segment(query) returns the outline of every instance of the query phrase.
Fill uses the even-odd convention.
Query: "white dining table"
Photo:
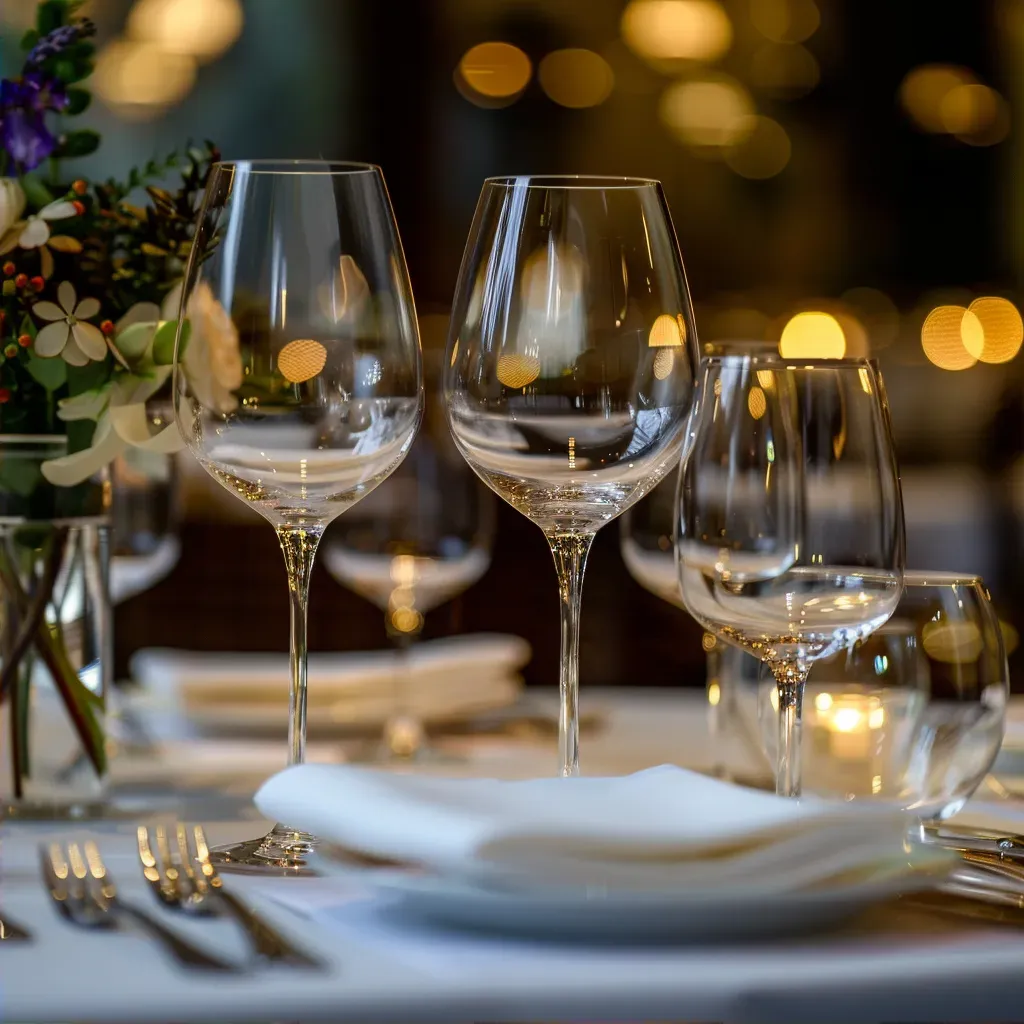
[[[0,943],[0,1020],[44,1022],[243,1021],[425,1022],[574,1021],[926,1021],[1020,1019],[1024,1010],[1024,928],[975,924],[944,913],[899,904],[871,909],[862,918],[830,934],[738,943],[643,946],[555,943],[444,931],[403,920],[376,890],[368,868],[313,878],[226,877],[226,881],[287,934],[322,958],[321,970],[274,967],[223,976],[176,968],[152,942],[134,935],[78,931],[59,917],[39,878],[38,845],[56,840],[95,838],[122,893],[195,942],[243,962],[246,946],[231,921],[187,918],[159,909],[142,878],[135,850],[136,825],[179,817],[205,822],[211,842],[251,837],[266,827],[247,800],[260,778],[284,762],[278,742],[254,741],[244,758],[242,747],[193,739],[169,745],[161,754],[115,761],[110,814],[101,820],[73,824],[6,821],[0,827],[0,909],[33,932],[31,943]],[[582,766],[586,774],[619,774],[670,761],[706,770],[716,762],[716,739],[709,734],[703,691],[585,691],[582,710],[601,723],[583,731]],[[463,760],[430,770],[512,778],[554,770],[554,739],[511,733],[447,738],[444,749]],[[967,808],[972,819],[1024,831],[1024,802],[976,800]],[[316,760],[339,760],[343,746],[322,741],[312,749]]]

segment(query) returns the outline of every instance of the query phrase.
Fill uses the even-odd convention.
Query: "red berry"
[[[14,281],[15,287],[21,289],[27,286],[29,280],[27,274],[21,273],[16,276]]]
[[[3,404],[9,402],[12,396],[10,389],[4,387],[0,387],[0,404]]]
[[[26,348],[30,346],[32,342],[32,336],[26,333],[19,335],[17,341],[19,346]]]
[[[72,203],[78,215],[82,215],[85,211],[85,207],[83,203],[78,200],[74,200]]]
[[[100,324],[100,329],[103,334],[109,336],[113,334],[115,330],[115,325],[111,320],[107,319]]]
[[[4,349],[4,355],[9,359],[15,358],[18,354],[18,346],[13,343],[8,343]]]
[[[88,186],[86,181],[82,179],[78,179],[73,182],[72,189],[77,195],[83,195],[86,193]]]
[[[10,277],[15,273],[16,269],[15,264],[11,261],[6,261],[3,265],[3,271],[4,275]]]
[[[29,283],[34,291],[40,292],[45,288],[45,279],[41,276],[38,275],[31,278]]]

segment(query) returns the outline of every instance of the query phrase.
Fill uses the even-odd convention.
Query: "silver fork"
[[[81,847],[76,843],[69,843],[66,850],[58,843],[39,848],[43,877],[59,912],[72,924],[88,929],[122,930],[135,924],[163,945],[164,949],[180,964],[197,969],[225,972],[241,972],[240,967],[206,952],[173,933],[158,921],[121,898],[94,842],[86,841]]]
[[[145,825],[137,828],[138,849],[144,875],[159,900],[167,906],[194,915],[228,915],[246,932],[255,959],[301,967],[320,967],[323,963],[290,942],[229,890],[225,887],[209,856],[209,850],[202,827],[194,826],[191,843],[185,824],[177,823],[175,830],[175,842],[173,847],[164,826],[154,828],[155,848]]]

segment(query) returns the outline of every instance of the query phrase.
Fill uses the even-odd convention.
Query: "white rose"
[[[19,221],[26,205],[26,198],[20,182],[14,178],[0,178],[0,237],[7,233],[14,224]]]

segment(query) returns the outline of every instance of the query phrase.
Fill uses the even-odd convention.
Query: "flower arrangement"
[[[145,404],[166,386],[171,373],[181,281],[192,242],[196,206],[217,151],[210,143],[130,171],[125,181],[92,182],[65,169],[101,145],[95,131],[68,127],[69,120],[86,112],[92,96],[83,84],[93,70],[93,24],[76,14],[81,0],[41,0],[35,26],[21,41],[25,57],[20,76],[0,81],[0,435],[50,435],[66,439],[66,451],[31,468],[15,459],[0,459],[0,514],[44,518],[38,510],[54,507],[80,514],[87,506],[88,480],[130,446],[169,454],[181,446],[176,426],[154,423]],[[27,560],[37,567],[31,580],[20,579],[8,545],[0,547],[0,593],[19,616],[0,616],[0,698],[15,699],[21,662],[36,652],[54,677],[87,754],[99,771],[104,754],[89,692],[75,676],[44,623],[46,600],[33,598],[51,580],[61,553],[52,536],[42,542],[38,530],[30,534],[38,556],[45,546],[50,555]],[[180,179],[172,191],[160,185],[173,173]],[[15,764],[15,790],[28,763]],[[28,711],[20,707],[10,721],[23,721]],[[132,199],[144,193],[149,202],[138,206]]]

